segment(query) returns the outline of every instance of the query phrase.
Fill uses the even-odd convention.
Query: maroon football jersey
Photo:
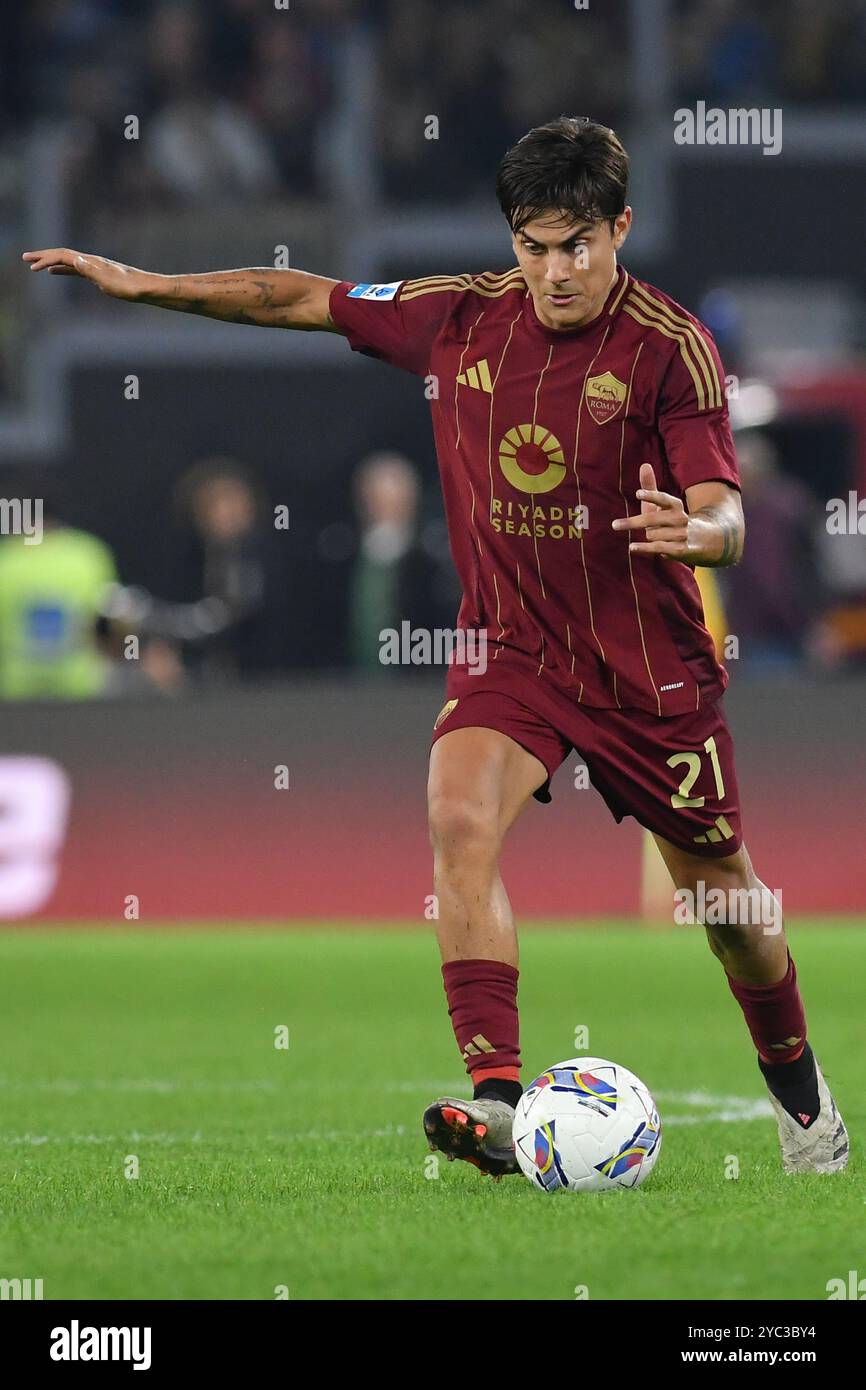
[[[662,293],[619,268],[601,314],[587,325],[562,332],[541,324],[521,271],[433,277],[381,285],[337,284],[330,295],[330,314],[353,348],[427,378],[451,549],[464,592],[457,625],[486,633],[487,661],[512,661],[596,707],[642,708],[663,717],[692,710],[717,697],[727,683],[706,627],[696,579],[687,565],[629,551],[630,533],[613,531],[611,521],[638,512],[639,466],[652,463],[659,489],[681,496],[692,485],[712,480],[740,485],[727,411],[724,374],[712,336],[699,321]]]

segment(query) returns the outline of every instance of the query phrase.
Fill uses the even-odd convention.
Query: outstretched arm
[[[329,315],[329,296],[337,281],[300,271],[265,268],[250,268],[191,275],[160,275],[138,269],[98,256],[86,255],[65,247],[23,253],[23,259],[33,271],[48,270],[49,274],[71,275],[88,280],[105,294],[124,300],[245,324],[306,330],[341,331]]]

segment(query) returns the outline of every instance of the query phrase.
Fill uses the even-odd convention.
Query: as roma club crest
[[[628,388],[609,371],[587,379],[585,390],[585,399],[587,407],[594,420],[599,424],[605,424],[617,415],[625,402]]]

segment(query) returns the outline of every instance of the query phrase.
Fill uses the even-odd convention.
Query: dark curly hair
[[[513,232],[517,232],[529,222],[550,209],[559,211],[568,222],[608,220],[613,232],[615,219],[626,207],[629,159],[621,142],[612,130],[586,117],[561,117],[531,130],[502,157],[497,176],[496,189],[499,202]]]

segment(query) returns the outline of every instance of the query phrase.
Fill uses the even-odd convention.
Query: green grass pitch
[[[423,929],[10,929],[0,935],[0,1278],[42,1278],[45,1299],[274,1299],[283,1288],[291,1299],[573,1299],[584,1285],[590,1299],[825,1299],[827,1280],[866,1270],[866,1189],[863,1178],[866,934],[844,923],[795,923],[790,935],[816,1048],[852,1134],[851,1166],[843,1175],[787,1177],[781,1171],[776,1134],[742,1017],[698,928],[646,932],[615,924],[523,930],[521,988],[524,1080],[573,1053],[575,1028],[589,1028],[589,1050],[634,1069],[656,1094],[665,1130],[657,1169],[642,1189],[601,1195],[541,1194],[518,1175],[496,1184],[465,1164],[431,1163],[419,1124],[422,1107],[446,1088],[467,1094],[446,1011],[434,938]],[[288,1028],[288,1049],[274,1047],[281,1026]]]

